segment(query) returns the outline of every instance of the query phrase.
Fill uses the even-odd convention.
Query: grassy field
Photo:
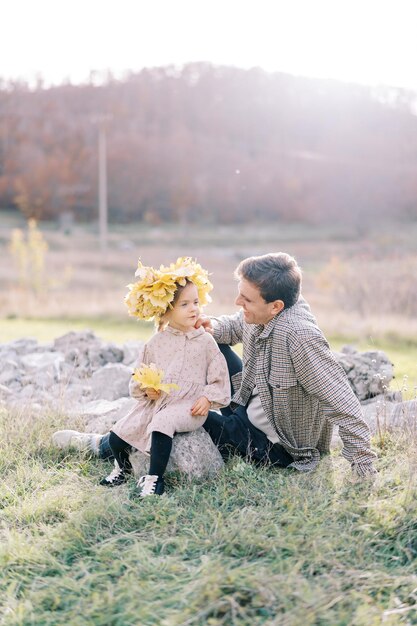
[[[28,410],[16,415],[0,408],[0,624],[7,626],[211,626],[392,626],[417,624],[417,449],[411,433],[375,440],[379,473],[374,486],[353,483],[348,465],[337,453],[324,460],[314,476],[256,468],[236,458],[231,460],[216,480],[185,482],[179,474],[168,475],[166,497],[140,502],[135,498],[134,483],[107,492],[97,484],[108,468],[101,461],[53,449],[50,442],[53,431],[74,423],[63,416],[46,414],[35,419]],[[23,281],[7,250],[11,229],[20,225],[14,215],[0,216],[0,255],[8,261],[0,265],[0,343],[31,336],[45,343],[69,331],[89,328],[102,338],[120,344],[131,339],[147,339],[153,325],[137,323],[126,316],[122,300],[139,256],[148,264],[166,263],[183,254],[195,256],[211,272],[215,286],[214,301],[207,313],[232,312],[236,287],[231,274],[241,257],[282,249],[296,256],[304,270],[304,292],[334,350],[351,343],[361,350],[383,349],[395,364],[396,378],[390,388],[403,389],[408,375],[406,397],[415,397],[417,377],[417,325],[414,299],[417,225],[376,227],[373,233],[348,232],[342,227],[326,229],[296,225],[218,228],[151,227],[142,224],[111,228],[108,253],[100,255],[94,228],[77,226],[69,236],[62,233],[52,224],[42,226],[50,248],[36,294],[30,278]]]
[[[11,415],[0,412],[1,539],[0,556],[0,622],[5,626],[215,626],[219,625],[257,626],[392,626],[417,624],[417,467],[416,445],[406,437],[386,438],[382,447],[374,441],[379,455],[377,480],[373,485],[353,483],[347,463],[336,453],[323,461],[315,475],[302,475],[286,470],[258,469],[234,457],[215,480],[184,481],[178,473],[167,476],[167,494],[161,498],[137,501],[133,483],[109,491],[97,484],[107,469],[106,463],[51,448],[50,437],[54,430],[65,425],[65,418],[50,414],[34,421],[30,415]]]

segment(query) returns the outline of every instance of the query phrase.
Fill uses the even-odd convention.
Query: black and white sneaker
[[[157,475],[143,475],[138,481],[137,486],[140,491],[139,496],[144,497],[152,495],[161,495],[165,492],[164,483],[164,478]]]
[[[117,461],[115,459],[114,464],[114,470],[107,476],[100,481],[100,485],[105,486],[112,487],[120,485],[126,482],[130,476],[130,472],[121,469]]]

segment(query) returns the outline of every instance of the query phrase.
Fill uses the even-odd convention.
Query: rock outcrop
[[[394,376],[393,365],[385,353],[377,350],[363,352],[359,352],[350,346],[345,346],[341,352],[334,352],[335,357],[346,373],[350,384],[355,394],[361,402],[373,398],[379,395],[388,393],[389,384]]]
[[[83,419],[86,432],[105,432],[134,405],[135,400],[128,396],[128,384],[141,342],[130,342],[120,346],[100,340],[89,330],[81,332],[70,332],[48,344],[39,344],[35,339],[21,339],[0,345],[0,357],[2,365],[0,372],[0,404],[21,410],[30,409],[33,414],[48,410],[60,411],[78,420]],[[393,367],[387,355],[380,351],[359,352],[347,345],[340,353],[335,353],[335,357],[345,371],[354,392],[364,406],[364,415],[374,433],[381,428],[415,424],[417,402],[401,402],[401,393],[389,391],[389,385],[393,377]],[[219,469],[223,462],[217,450],[206,433],[202,429],[175,438],[170,467],[199,476],[210,474]],[[138,454],[136,462],[139,471],[146,466],[147,457]]]

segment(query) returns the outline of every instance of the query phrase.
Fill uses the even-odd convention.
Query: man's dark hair
[[[285,253],[272,253],[260,256],[254,256],[243,260],[238,266],[235,271],[235,277],[239,279],[243,278],[254,284],[258,288],[263,299],[268,303],[277,300],[283,300],[286,309],[292,306],[297,302],[300,293],[301,285],[301,270],[294,258]]]

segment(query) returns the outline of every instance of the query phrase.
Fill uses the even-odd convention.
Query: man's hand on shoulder
[[[195,324],[195,328],[197,329],[201,327],[203,327],[205,331],[213,335],[213,329],[212,325],[211,320],[208,316],[202,315],[200,315]]]

